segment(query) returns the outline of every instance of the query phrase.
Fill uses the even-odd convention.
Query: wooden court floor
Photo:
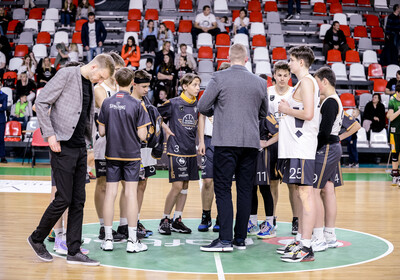
[[[360,168],[358,169],[344,169],[344,172],[352,172],[357,174],[368,173],[370,179],[366,181],[346,181],[344,186],[337,190],[338,207],[337,227],[359,231],[377,235],[390,241],[394,246],[394,251],[389,255],[376,261],[354,266],[319,271],[255,275],[224,275],[224,279],[364,279],[400,279],[400,254],[398,248],[400,244],[400,188],[391,186],[390,181],[374,181],[374,174],[384,173],[384,168]],[[204,275],[139,271],[107,267],[86,267],[66,264],[65,259],[55,258],[53,263],[44,263],[38,260],[25,240],[37,225],[42,214],[49,202],[49,194],[15,193],[0,192],[0,279],[176,279],[218,279],[218,275]],[[145,195],[141,219],[159,219],[163,212],[164,200],[170,188],[167,179],[150,179]],[[198,182],[190,184],[188,198],[183,218],[200,218],[201,212],[201,203]],[[97,221],[93,198],[95,184],[93,180],[87,187],[87,199],[85,207],[84,223],[93,223]],[[282,185],[277,213],[279,221],[291,221],[291,215],[286,186]],[[39,177],[7,175],[0,175],[0,179],[25,180],[50,180],[45,176]],[[263,219],[264,212],[260,199],[259,219]],[[193,251],[193,258],[186,260],[192,263],[200,252]],[[214,205],[211,216],[215,217],[216,213]],[[116,210],[115,221],[118,217],[118,210]]]

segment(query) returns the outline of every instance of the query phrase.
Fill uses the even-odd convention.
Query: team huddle
[[[167,101],[158,108],[154,107],[146,96],[150,88],[151,76],[144,70],[133,71],[125,67],[122,58],[115,54],[111,54],[115,67],[115,73],[97,85],[94,89],[96,128],[93,136],[96,173],[95,203],[100,225],[101,250],[112,251],[114,242],[127,240],[126,251],[130,253],[146,251],[148,247],[139,240],[154,234],[139,221],[147,179],[155,174],[156,159],[161,157],[160,149],[166,136],[171,189],[166,198],[163,212],[158,230],[160,234],[169,235],[173,232],[189,234],[193,231],[185,225],[182,218],[188,192],[189,181],[199,180],[197,156],[201,154],[202,186],[201,192],[202,216],[197,230],[204,233],[211,228],[215,232],[220,232],[219,237],[209,245],[200,247],[203,252],[221,252],[245,249],[249,244],[246,234],[235,234],[235,238],[224,238],[220,230],[226,230],[226,220],[220,225],[220,215],[216,217],[216,222],[212,226],[211,209],[214,197],[214,181],[219,179],[214,164],[221,158],[211,141],[217,132],[213,123],[218,119],[217,113],[213,115],[211,107],[206,110],[205,103],[211,95],[218,95],[218,90],[207,87],[203,96],[199,97],[201,78],[194,74],[186,74],[180,81],[183,91],[180,95]],[[297,262],[314,261],[314,253],[339,246],[335,234],[336,206],[335,188],[343,183],[340,165],[342,151],[340,141],[356,132],[360,127],[357,121],[345,113],[335,89],[336,81],[335,75],[329,67],[321,67],[313,76],[307,71],[314,60],[314,53],[307,47],[301,46],[290,49],[290,63],[279,61],[274,66],[274,86],[263,86],[265,110],[260,110],[258,126],[259,132],[259,150],[254,154],[255,168],[251,169],[253,182],[244,182],[252,187],[250,213],[247,217],[247,235],[263,239],[276,237],[276,207],[278,199],[280,181],[287,184],[293,217],[291,233],[296,235],[292,242],[277,250],[284,262]],[[56,234],[55,250],[64,252],[73,263],[73,256],[68,248],[62,223],[53,227]],[[120,224],[116,231],[112,229],[115,200],[120,180],[123,185],[120,202]],[[266,219],[259,225],[257,216],[258,202],[257,193],[259,189],[263,197]],[[42,241],[38,239],[28,240],[39,257],[48,261],[50,257],[39,254],[35,247]],[[296,75],[298,82],[294,87],[289,86],[291,74]],[[233,45],[231,49],[230,58],[235,57],[235,51],[245,47]],[[228,71],[230,64],[224,63],[218,71]],[[231,176],[229,180],[242,184],[240,177]],[[77,260],[90,265],[98,265],[98,262]],[[243,230],[236,224],[235,233]],[[88,253],[81,247],[82,254]]]

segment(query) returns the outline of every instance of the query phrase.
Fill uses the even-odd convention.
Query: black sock
[[[203,215],[205,215],[207,217],[211,217],[211,210],[206,211],[208,210],[203,210]]]
[[[250,215],[257,215],[258,205],[258,199],[257,195],[258,187],[256,184],[254,187],[253,185],[252,196],[252,200],[251,211]]]
[[[293,217],[292,223],[296,221],[298,221],[298,217]]]
[[[270,188],[270,185],[260,185],[260,191],[262,195],[264,201],[264,205],[266,216],[273,216],[273,210],[274,206],[273,199]]]

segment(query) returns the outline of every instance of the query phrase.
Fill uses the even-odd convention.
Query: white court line
[[[225,280],[223,268],[219,253],[214,253],[214,257],[217,270],[218,280]]]

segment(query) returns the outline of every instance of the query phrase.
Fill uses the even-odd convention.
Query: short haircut
[[[336,23],[341,24],[337,21],[335,21],[332,23],[332,28]]]
[[[395,4],[393,7],[393,11],[396,11],[399,6],[399,4]]]
[[[120,87],[128,87],[131,83],[134,78],[134,73],[130,68],[124,67],[120,69],[115,73],[115,77],[116,81]]]
[[[229,62],[225,62],[221,63],[221,64],[218,70],[219,71],[220,71],[228,69],[231,65]]]
[[[380,93],[374,93],[372,97],[374,97],[376,94],[378,97],[379,102],[382,102],[381,95]]]
[[[181,43],[183,44],[180,44],[179,48],[180,46],[180,48],[184,47],[188,47],[187,46],[185,43]]]
[[[247,54],[247,50],[245,46],[243,44],[237,43],[231,46],[229,50],[229,54],[230,60],[231,62],[236,61],[244,62],[246,58]]]
[[[195,79],[199,79],[201,83],[201,78],[197,75],[192,73],[188,73],[184,75],[180,80],[180,82],[181,86],[186,85],[190,85]]]
[[[397,83],[396,87],[395,88],[395,92],[400,92],[400,83]]]
[[[331,86],[335,87],[336,85],[336,77],[334,71],[329,67],[326,66],[322,67],[315,72],[314,77],[318,77],[321,81],[325,78],[329,82]]]
[[[64,67],[71,67],[82,66],[86,65],[82,62],[70,61],[66,63],[65,62]]]
[[[245,8],[241,8],[239,12],[239,13],[243,11],[245,14],[246,17],[247,15],[247,10]]]
[[[151,58],[147,58],[146,60],[146,64],[147,63],[151,62],[149,63],[153,64],[153,59]]]
[[[89,12],[88,15],[88,17],[93,16],[95,16],[95,13],[91,12]]]
[[[124,67],[125,65],[124,59],[117,53],[113,51],[112,51],[108,53],[112,58],[114,62],[115,66],[117,66],[117,65],[121,67]]]
[[[204,12],[207,8],[211,9],[209,5],[205,5],[204,7],[203,5],[203,10]]]
[[[151,73],[150,75],[147,71],[143,70],[138,70],[134,72],[134,78],[144,80],[142,79],[147,79],[151,80],[152,78]]]
[[[113,58],[108,54],[99,54],[90,62],[88,63],[90,64],[94,63],[98,65],[100,69],[108,69],[109,71],[110,76],[112,76],[113,75],[115,70],[115,66]]]
[[[282,70],[287,71],[290,73],[290,69],[288,63],[285,61],[279,61],[274,64],[274,74],[276,74],[278,70]]]
[[[300,46],[296,47],[292,47],[288,52],[289,54],[297,59],[303,59],[303,60],[305,63],[307,68],[311,66],[315,59],[314,52],[309,47],[305,46]]]
[[[399,70],[395,73],[398,75],[400,75],[400,70]]]

